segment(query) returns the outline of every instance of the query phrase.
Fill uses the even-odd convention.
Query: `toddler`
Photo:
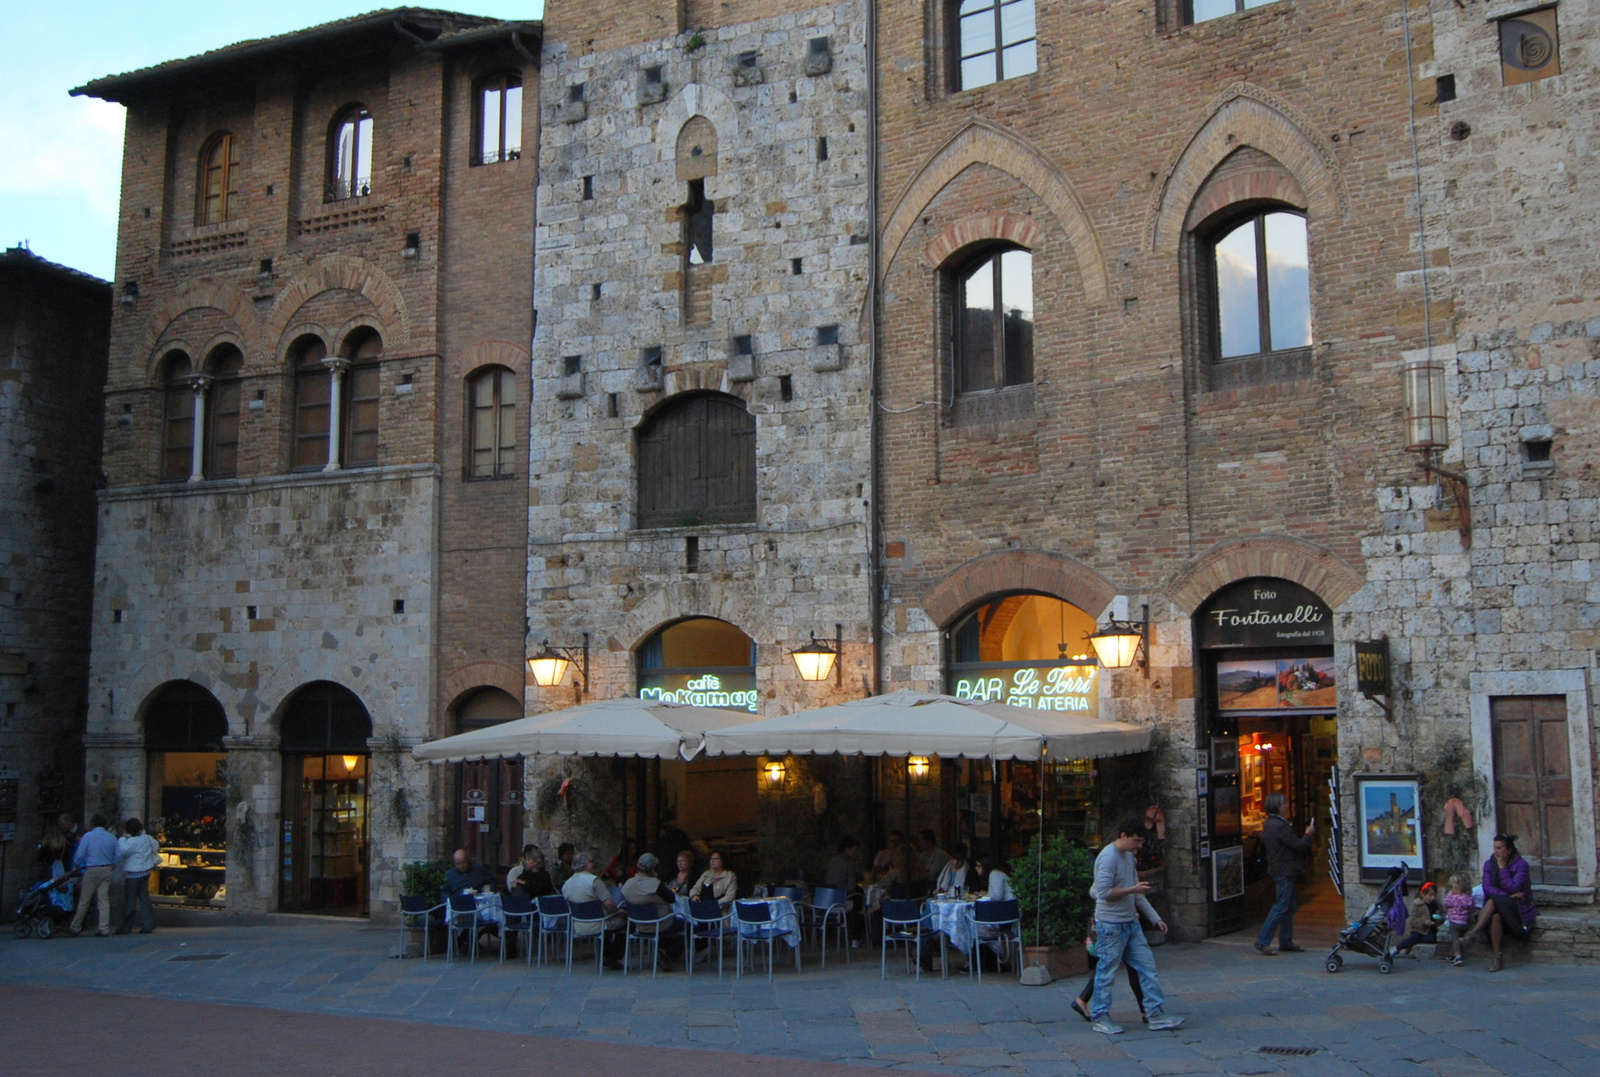
[[[1445,917],[1444,932],[1450,944],[1451,964],[1458,967],[1463,965],[1463,937],[1467,932],[1474,910],[1474,901],[1471,889],[1471,879],[1466,873],[1458,872],[1451,875],[1448,880],[1448,891],[1442,899]]]

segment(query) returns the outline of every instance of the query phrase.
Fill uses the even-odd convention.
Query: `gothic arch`
[[[1103,253],[1091,219],[1070,182],[1044,155],[1016,134],[974,119],[937,150],[914,176],[895,203],[882,232],[885,272],[892,265],[904,240],[927,205],[968,166],[981,163],[1007,173],[1038,195],[1061,227],[1073,251],[1086,301],[1092,305],[1103,305],[1110,289]]]
[[[1321,597],[1331,608],[1337,609],[1365,584],[1365,574],[1330,551],[1307,541],[1283,535],[1261,535],[1223,541],[1195,558],[1175,574],[1164,589],[1173,602],[1191,616],[1213,593],[1234,582],[1255,577],[1275,577],[1295,582]]]
[[[1311,123],[1283,99],[1249,83],[1236,83],[1210,102],[1205,120],[1156,183],[1147,217],[1146,242],[1153,252],[1176,252],[1192,201],[1218,164],[1242,146],[1252,146],[1274,159],[1292,175],[1305,197],[1307,214],[1312,220],[1341,218],[1348,210],[1348,196],[1337,161]]]
[[[920,604],[934,624],[949,627],[959,615],[982,601],[1000,594],[1027,591],[1054,596],[1096,617],[1116,594],[1116,587],[1102,575],[1084,563],[1066,555],[1043,550],[1004,550],[970,559],[949,572],[924,593]]]
[[[274,302],[267,318],[267,340],[278,340],[304,304],[324,291],[339,289],[358,292],[372,302],[382,323],[381,332],[387,345],[401,346],[411,343],[411,328],[408,309],[401,293],[394,281],[376,265],[360,258],[343,255],[334,255],[320,259],[286,286]]]
[[[675,160],[678,137],[685,124],[695,115],[703,116],[715,126],[719,146],[730,148],[739,145],[739,130],[737,109],[728,95],[712,86],[698,83],[688,83],[666,105],[662,115],[657,122],[655,139],[663,162]]]

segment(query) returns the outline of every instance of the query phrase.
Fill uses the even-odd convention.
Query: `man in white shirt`
[[[576,938],[591,937],[604,931],[603,946],[605,968],[621,969],[620,955],[623,938],[621,932],[626,924],[626,917],[617,911],[617,906],[604,882],[594,872],[594,856],[590,853],[577,853],[572,860],[573,873],[562,886],[562,896],[571,904],[582,902],[599,902],[608,913],[615,914],[608,917],[604,925],[593,923],[573,925],[572,931]]]
[[[1144,896],[1151,888],[1148,882],[1138,880],[1135,853],[1144,844],[1146,830],[1141,817],[1130,817],[1119,823],[1116,840],[1102,849],[1095,862],[1094,881],[1089,894],[1095,899],[1096,949],[1097,963],[1091,1012],[1092,1026],[1096,1032],[1114,1036],[1124,1030],[1110,1019],[1112,979],[1125,960],[1138,974],[1144,993],[1148,1028],[1154,1031],[1174,1030],[1182,1025],[1185,1018],[1163,1014],[1164,1001],[1149,944],[1145,940],[1139,919],[1141,912],[1165,935],[1169,928]]]
[[[149,934],[154,930],[153,912],[149,896],[149,882],[152,871],[160,862],[159,843],[145,831],[142,822],[137,818],[129,818],[124,825],[124,836],[118,839],[117,863],[124,873],[123,903],[123,916],[116,933],[120,935],[129,933],[137,914],[141,922],[140,933]]]

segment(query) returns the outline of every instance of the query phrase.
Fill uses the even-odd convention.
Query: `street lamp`
[[[838,662],[842,649],[842,624],[836,624],[836,646],[830,647],[824,642],[817,641],[813,631],[808,645],[789,652],[802,680],[809,682],[825,681],[831,675],[836,674],[836,682],[842,685],[842,667]]]
[[[589,633],[584,632],[581,652],[565,647],[553,648],[547,638],[542,642],[540,652],[525,659],[529,670],[537,686],[545,688],[561,685],[569,668],[580,663],[580,694],[587,694],[589,677]]]
[[[1117,669],[1126,668],[1137,663],[1143,668],[1145,678],[1149,676],[1148,655],[1149,608],[1147,603],[1143,608],[1143,618],[1139,621],[1120,621],[1113,618],[1105,628],[1092,635],[1089,640],[1102,667]]]

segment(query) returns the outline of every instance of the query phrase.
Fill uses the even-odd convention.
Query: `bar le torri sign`
[[[1087,714],[1097,713],[1096,667],[1083,665],[1060,665],[1056,666],[1033,666],[1010,669],[954,670],[952,676],[952,694],[958,698],[986,702],[996,702],[1032,709],[1070,711]]]

